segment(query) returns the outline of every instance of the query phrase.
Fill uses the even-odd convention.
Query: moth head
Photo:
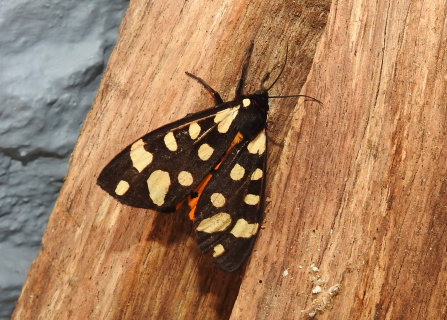
[[[252,97],[256,102],[257,105],[267,105],[267,110],[264,111],[268,111],[268,104],[269,96],[268,92],[279,78],[279,76],[269,88],[266,88],[264,84],[268,79],[270,75],[269,71],[263,78],[261,82],[261,89],[255,92],[255,93]]]

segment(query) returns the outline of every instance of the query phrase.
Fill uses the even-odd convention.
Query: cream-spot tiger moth
[[[187,72],[186,74],[201,83],[213,96],[216,106],[212,108],[196,113],[161,127],[141,137],[116,156],[100,173],[97,184],[120,202],[134,207],[152,209],[163,212],[173,212],[188,197],[191,208],[190,218],[194,223],[199,247],[203,253],[213,249],[213,261],[222,271],[231,272],[240,267],[249,255],[254,244],[262,220],[266,172],[267,147],[266,128],[267,114],[269,110],[268,98],[281,98],[281,96],[269,97],[268,92],[279,78],[286,64],[287,56],[280,73],[269,88],[265,88],[264,84],[270,74],[265,76],[261,83],[261,89],[253,94],[243,95],[242,90],[249,59],[253,49],[253,41],[247,52],[243,63],[241,75],[236,88],[236,96],[233,101],[223,102],[218,92],[213,89],[203,80]],[[297,97],[305,95],[283,96],[286,97]]]

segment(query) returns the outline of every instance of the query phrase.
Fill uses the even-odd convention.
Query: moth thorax
[[[265,128],[267,116],[267,113],[259,112],[250,112],[245,115],[248,119],[246,120],[249,120],[243,123],[248,123],[251,125],[244,125],[243,127],[239,128],[239,132],[248,140],[250,141],[252,140]]]

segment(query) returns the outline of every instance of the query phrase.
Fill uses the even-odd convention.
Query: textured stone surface
[[[104,69],[115,42],[119,25],[129,1],[121,0],[64,0],[16,0],[0,2],[0,105],[0,320],[9,319],[29,267],[40,248],[40,240],[67,170],[68,159],[73,148],[85,117],[92,103]]]

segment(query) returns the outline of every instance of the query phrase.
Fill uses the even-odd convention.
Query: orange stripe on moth
[[[188,202],[188,204],[191,209],[189,213],[189,219],[194,222],[195,216],[195,212],[198,201],[205,187],[208,183],[212,176],[210,172],[195,189],[192,193],[197,193],[197,197],[192,198],[190,194],[187,198]],[[217,170],[227,155],[230,150],[238,143],[242,141],[243,137],[243,136],[239,131],[224,154],[214,168],[214,170]],[[181,205],[183,201],[177,205],[176,210]]]
[[[238,132],[233,140],[230,144],[229,146],[222,157],[221,158],[219,162],[214,168],[214,170],[217,170],[223,161],[226,157],[230,150],[238,143],[242,141],[243,137],[243,135],[239,132]]]
[[[229,147],[226,152],[227,154],[231,148],[238,143],[242,141],[244,137],[243,136],[239,131],[231,143]]]
[[[185,200],[182,200],[181,202],[176,205],[175,210],[178,210],[182,204],[183,204]]]
[[[191,209],[189,215],[190,220],[194,221],[195,216],[194,216],[197,204],[198,201],[205,187],[208,183],[212,176],[211,172],[210,174],[208,174],[196,188],[193,192],[198,194],[196,197],[192,198],[190,194],[187,198],[188,202],[188,204]]]

